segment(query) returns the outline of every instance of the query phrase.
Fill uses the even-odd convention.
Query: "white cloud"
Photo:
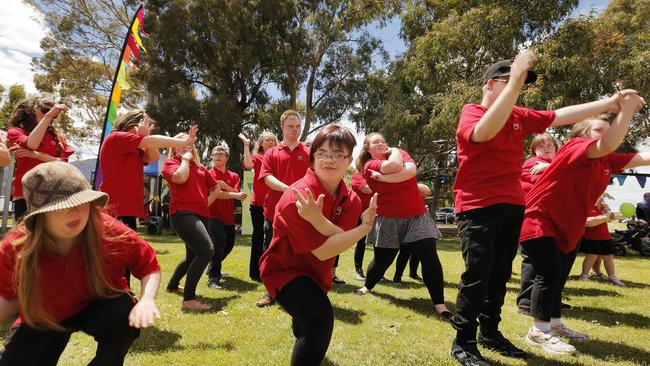
[[[40,41],[46,34],[45,28],[42,24],[42,15],[32,7],[19,0],[2,0],[0,6],[0,83],[6,86],[18,83],[25,85],[27,92],[36,92],[33,80],[33,71],[31,65],[31,59],[41,55]]]

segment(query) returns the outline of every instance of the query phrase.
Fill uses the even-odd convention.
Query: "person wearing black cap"
[[[506,356],[522,358],[527,354],[507,340],[498,329],[507,283],[511,276],[512,262],[516,254],[524,211],[524,196],[519,180],[524,150],[524,139],[531,134],[544,132],[547,127],[572,124],[600,113],[617,110],[618,102],[613,98],[562,108],[555,111],[538,111],[515,106],[524,84],[536,81],[537,75],[532,69],[537,59],[533,51],[527,50],[517,55],[514,60],[502,60],[490,66],[483,76],[483,95],[481,104],[467,104],[463,107],[457,129],[457,146],[458,170],[454,186],[455,208],[458,218],[458,229],[465,266],[465,270],[461,277],[460,286],[456,304],[457,312],[451,319],[451,324],[458,331],[451,350],[451,356],[464,365],[488,365],[477,348],[477,329],[480,325],[479,344]]]

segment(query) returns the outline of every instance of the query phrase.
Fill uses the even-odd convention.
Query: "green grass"
[[[185,314],[180,311],[181,296],[161,291],[158,297],[158,305],[163,315],[153,328],[145,330],[132,348],[126,360],[126,365],[288,365],[294,339],[290,330],[290,317],[278,306],[260,309],[254,305],[262,292],[262,286],[248,279],[249,237],[238,237],[236,247],[224,264],[224,270],[232,276],[224,281],[230,290],[207,289],[205,277],[197,288],[200,298],[213,306],[215,311],[208,314]],[[407,278],[402,285],[380,283],[372,294],[361,297],[351,294],[361,283],[353,279],[352,250],[341,256],[338,275],[349,282],[345,285],[337,286],[329,294],[334,307],[335,319],[334,332],[325,363],[329,365],[455,365],[448,353],[454,334],[452,328],[432,315],[433,310],[424,285]],[[630,285],[626,288],[618,288],[602,282],[580,282],[575,280],[583,257],[579,256],[564,294],[575,310],[565,312],[565,322],[571,327],[592,336],[591,342],[576,345],[580,353],[573,357],[551,357],[524,345],[523,337],[530,324],[530,319],[516,312],[514,303],[518,288],[520,258],[515,261],[513,278],[509,284],[503,312],[502,332],[516,344],[531,351],[532,357],[526,361],[509,359],[488,351],[482,353],[496,365],[625,365],[646,364],[650,362],[650,313],[647,308],[650,297],[650,260],[634,256],[617,259],[619,277]],[[442,240],[437,248],[444,268],[447,305],[453,311],[458,282],[463,266],[457,240]],[[146,237],[162,253],[158,257],[163,267],[163,289],[171,271],[184,253],[184,247],[174,235]],[[61,365],[85,365],[94,356],[95,344],[91,338],[76,332],[61,358]],[[367,247],[365,264],[372,259],[372,251]],[[395,268],[390,268],[386,276],[391,278]]]

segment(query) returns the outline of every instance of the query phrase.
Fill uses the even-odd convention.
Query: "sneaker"
[[[570,310],[572,309],[572,305],[562,302],[561,303],[561,310]]]
[[[365,295],[369,293],[371,291],[368,289],[364,286],[365,287],[360,288],[356,290],[355,290],[354,294],[359,295]]]
[[[562,337],[567,338],[573,341],[583,342],[589,340],[588,335],[574,331],[569,328],[563,323],[560,326],[551,327],[551,333],[558,337]]]
[[[443,310],[445,311],[437,312],[436,313],[439,318],[440,319],[444,321],[448,321],[452,318],[453,314],[449,311],[447,310]]]
[[[538,331],[530,328],[525,338],[526,343],[532,346],[540,348],[548,353],[558,355],[569,355],[575,353],[576,351],[575,347],[562,341],[561,339],[551,334]]]
[[[451,357],[458,361],[461,365],[466,366],[491,366],[482,356],[478,349],[475,341],[471,341],[466,343],[460,344],[454,339],[450,353]]]
[[[361,281],[365,281],[366,279],[365,275],[364,274],[362,269],[356,269],[355,272],[355,277],[354,275],[355,280]]]
[[[267,292],[265,292],[262,298],[256,302],[256,306],[261,308],[263,307],[267,307],[273,305],[275,302],[275,300],[271,298],[270,294]]]
[[[220,280],[216,280],[212,279],[208,281],[208,287],[213,289],[222,290],[226,289],[226,288],[222,283]]]
[[[579,280],[584,281],[591,281],[591,276],[588,274],[581,274],[579,278]]]
[[[618,277],[614,275],[615,276],[608,276],[608,280],[615,286],[626,287],[626,286],[622,281],[618,279]]]
[[[481,334],[479,334],[478,339],[478,344],[490,350],[497,352],[502,355],[507,357],[520,358],[522,359],[527,357],[527,353],[521,349],[512,344],[509,340],[504,337],[500,331],[496,331],[498,332],[492,337],[485,337]]]
[[[418,281],[422,281],[423,279],[419,275],[415,274],[413,274],[409,275],[410,278]]]
[[[334,276],[332,280],[333,283],[339,285],[346,284],[346,281],[345,281],[341,279],[336,276]]]

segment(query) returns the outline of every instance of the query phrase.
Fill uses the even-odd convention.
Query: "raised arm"
[[[147,149],[168,148],[181,147],[193,145],[196,140],[196,135],[198,131],[198,126],[192,126],[188,132],[188,136],[186,139],[176,138],[160,135],[148,135],[143,138],[138,147]]]
[[[628,163],[624,168],[625,169],[635,168],[638,167],[643,166],[650,165],[650,152],[641,152],[643,153],[638,153],[634,155],[634,156]]]
[[[65,112],[68,110],[66,104],[55,104],[43,117],[29,135],[27,142],[27,148],[33,150],[37,150],[41,143],[44,137],[48,127],[52,122],[61,112]]]
[[[171,178],[172,182],[176,184],[182,184],[186,183],[189,177],[189,173],[190,161],[192,158],[192,151],[187,151],[189,152],[184,153],[182,157],[182,161],[180,165],[177,169],[173,174]]]
[[[397,148],[390,148],[390,154],[387,160],[383,161],[380,168],[380,173],[385,174],[390,174],[399,172],[404,166],[403,158],[399,149]]]
[[[618,111],[618,95],[617,94],[605,99],[582,104],[574,105],[562,108],[556,110],[556,117],[550,126],[552,127],[573,124],[583,120],[587,118],[592,117],[605,112],[614,112]]]
[[[249,170],[253,169],[254,165],[252,159],[250,149],[250,140],[240,133],[238,136],[242,141],[244,146],[243,153],[244,154],[243,167],[245,170]]]

